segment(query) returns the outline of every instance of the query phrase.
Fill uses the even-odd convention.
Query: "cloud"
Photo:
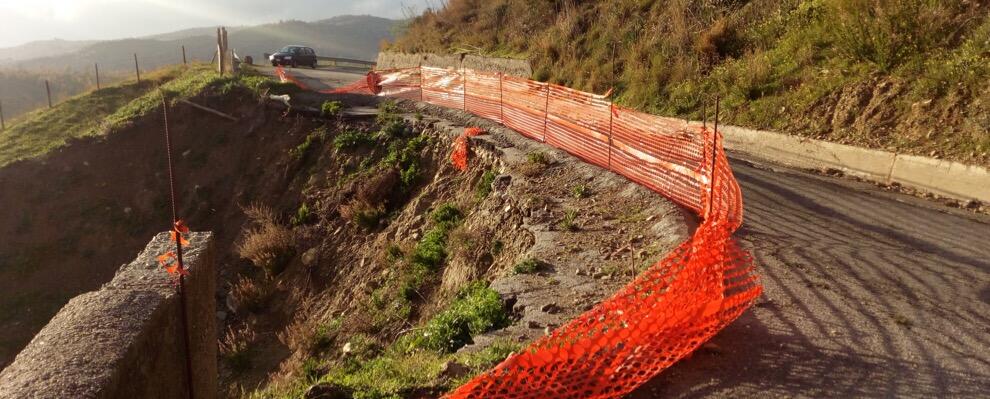
[[[5,16],[0,28],[0,47],[7,47],[30,41],[57,38],[69,40],[111,39],[142,36],[194,27],[218,25],[252,25],[290,19],[315,20],[349,14],[366,14],[392,18],[403,18],[404,5],[422,12],[430,0],[159,0],[0,0],[0,14]]]

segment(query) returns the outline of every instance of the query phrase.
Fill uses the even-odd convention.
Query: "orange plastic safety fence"
[[[470,127],[465,129],[464,133],[455,139],[451,156],[452,164],[458,169],[465,172],[468,168],[469,142],[468,138],[477,136],[484,133],[483,130],[477,127]]]
[[[425,67],[380,73],[378,93],[399,98],[418,70],[422,101],[467,111],[498,122],[530,138],[544,142],[621,175],[663,195],[705,218],[691,238],[610,298],[450,393],[450,398],[615,398],[630,392],[687,355],[744,312],[762,292],[750,256],[731,236],[743,221],[742,197],[717,133],[685,121],[646,114],[612,105],[605,97],[558,86],[495,73]],[[455,145],[453,159],[457,168],[467,169],[467,138],[464,134]]]

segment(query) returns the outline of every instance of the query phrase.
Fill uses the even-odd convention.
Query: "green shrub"
[[[451,227],[459,222],[463,216],[462,212],[454,205],[450,203],[445,203],[432,212],[431,217],[434,222],[441,226]]]
[[[374,140],[367,134],[363,132],[353,130],[349,130],[339,134],[334,140],[334,147],[338,150],[353,148],[374,143]]]
[[[293,216],[290,221],[293,226],[298,226],[310,223],[314,216],[311,212],[306,203],[302,203],[297,210],[296,215]]]
[[[575,209],[569,209],[565,211],[564,217],[558,225],[562,230],[571,231],[577,230],[576,220],[579,212]]]
[[[463,289],[457,299],[445,310],[441,312],[428,322],[423,331],[414,338],[412,344],[415,347],[441,352],[452,352],[471,342],[472,336],[490,331],[508,325],[509,317],[503,306],[500,295],[492,289],[488,288],[484,282],[476,282]]]
[[[538,272],[541,268],[541,262],[540,262],[534,258],[526,258],[516,264],[513,268],[513,272],[516,274],[532,274]]]
[[[498,175],[494,171],[488,170],[483,174],[476,187],[476,194],[477,198],[482,199],[487,198],[490,194],[492,190],[492,185]]]
[[[588,186],[584,184],[577,184],[572,189],[572,196],[577,199],[586,198],[590,193]]]
[[[339,101],[327,101],[322,104],[321,113],[323,117],[331,118],[335,118],[339,115],[343,108],[343,103]]]
[[[544,165],[550,165],[550,159],[546,153],[542,152],[533,152],[528,154],[527,155],[527,159],[531,164]]]

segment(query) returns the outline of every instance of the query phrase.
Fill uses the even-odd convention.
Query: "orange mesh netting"
[[[721,144],[721,134],[686,121],[645,114],[614,105],[605,97],[550,84],[488,72],[423,67],[375,72],[378,87],[368,90],[380,95],[413,99],[466,111],[500,123],[532,139],[541,141],[623,176],[665,196],[705,218],[692,237],[613,296],[448,395],[452,398],[615,398],[630,392],[680,359],[684,358],[745,311],[762,292],[749,254],[740,248],[732,235],[743,221],[742,195]],[[459,169],[467,170],[467,135],[456,144],[452,160]]]
[[[455,139],[451,156],[452,164],[458,169],[462,171],[468,170],[469,143],[468,138],[477,136],[484,133],[484,131],[477,127],[470,127],[465,129],[464,133]]]

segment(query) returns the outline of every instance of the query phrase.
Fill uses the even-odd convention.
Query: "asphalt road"
[[[869,184],[844,179],[819,176],[756,162],[734,155],[733,168],[743,190],[747,220],[736,236],[753,253],[766,293],[753,308],[688,359],[681,361],[633,394],[633,398],[678,397],[984,397],[990,390],[990,217],[950,208],[905,195],[885,192]],[[337,87],[361,78],[361,73],[297,69],[290,71],[313,88]]]
[[[317,91],[332,88],[337,88],[359,80],[365,77],[368,71],[368,69],[340,67],[335,68],[331,67],[321,67],[317,69],[313,69],[305,67],[295,68],[285,67],[285,70],[308,86],[309,88]],[[252,66],[260,72],[271,76],[275,76],[274,68],[270,66],[257,66]]]
[[[990,219],[904,195],[884,192],[869,184],[812,175],[784,168],[761,165],[735,159],[732,167],[742,187],[747,221],[736,236],[753,253],[766,293],[755,306],[690,358],[678,363],[635,393],[634,398],[681,397],[984,397],[990,390]]]

